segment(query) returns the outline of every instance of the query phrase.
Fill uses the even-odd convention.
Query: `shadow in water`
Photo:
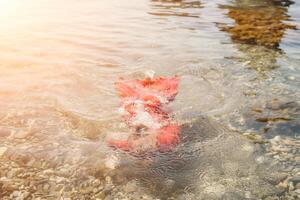
[[[300,129],[300,124],[299,120],[300,116],[300,106],[299,102],[286,100],[287,101],[277,99],[273,99],[262,103],[255,105],[245,110],[242,115],[245,120],[244,125],[245,129],[250,129],[255,131],[266,137],[272,138],[277,135],[293,137],[299,137]]]
[[[138,179],[157,196],[163,199],[167,199],[172,196],[177,199],[222,199],[227,198],[232,199],[259,198],[263,198],[267,196],[278,195],[283,192],[275,187],[279,180],[277,167],[270,165],[270,161],[266,157],[262,156],[260,147],[254,145],[238,135],[228,130],[214,121],[206,117],[197,117],[192,121],[182,125],[182,142],[171,152],[162,153],[145,157],[136,157],[125,154],[118,169],[121,177],[127,176],[126,180],[121,180],[121,182],[130,182],[133,180]]]
[[[241,58],[233,58],[241,62],[245,65],[260,72],[271,70],[278,67],[276,63],[276,58],[283,53],[279,47],[282,39],[288,29],[296,29],[296,26],[288,22],[290,18],[288,14],[288,6],[294,2],[288,1],[271,0],[259,1],[255,1],[235,0],[232,5],[221,5],[220,8],[223,9],[228,10],[227,16],[233,20],[235,24],[223,24],[219,23],[217,24],[220,30],[229,34],[233,42],[236,43],[239,51],[245,54],[245,56]]]
[[[202,5],[200,1],[195,0],[189,1],[191,0],[152,0],[151,3],[152,1],[151,7],[152,5],[153,11],[148,14],[159,16],[170,16],[189,17],[193,17],[198,18],[200,13],[198,12],[198,8],[202,8]]]

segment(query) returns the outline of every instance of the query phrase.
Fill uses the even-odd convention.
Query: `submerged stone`
[[[7,147],[0,147],[0,158],[4,155],[7,150]]]
[[[280,140],[280,136],[287,136],[296,137],[299,135],[300,125],[299,121],[300,115],[300,106],[298,102],[292,101],[287,101],[276,99],[271,100],[267,101],[261,105],[255,105],[245,110],[242,115],[245,120],[245,125],[244,127],[255,130],[261,134],[265,137],[274,138],[270,141],[273,143]]]
[[[161,198],[165,198],[171,194],[180,194],[185,190],[192,191],[198,199],[205,199],[208,195],[212,195],[218,199],[224,196],[224,198],[233,194],[237,197],[247,195],[253,198],[262,198],[271,195],[281,194],[282,190],[276,188],[274,183],[278,181],[282,177],[276,177],[276,167],[272,165],[270,160],[266,158],[258,162],[257,159],[262,153],[260,148],[239,136],[239,135],[228,130],[214,121],[205,117],[200,117],[182,125],[182,142],[171,152],[152,155],[146,155],[143,157],[137,157],[125,155],[119,166],[118,170],[129,179],[138,179],[147,186],[145,187],[152,188],[153,193]],[[244,146],[251,146],[250,150]],[[165,184],[168,182],[172,182],[172,184]]]
[[[228,32],[233,40],[238,42],[250,44],[255,44],[262,45],[270,47],[277,47],[283,37],[286,30],[289,29],[296,29],[297,26],[283,22],[289,18],[287,14],[287,8],[281,7],[273,7],[269,6],[263,7],[229,7],[224,7],[229,10],[228,15],[231,18],[236,22],[233,26],[227,25],[221,25],[220,29],[226,32]]]

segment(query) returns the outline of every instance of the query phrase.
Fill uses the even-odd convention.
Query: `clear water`
[[[31,0],[25,1],[9,0],[0,0],[0,144],[9,148],[10,159],[17,162],[26,162],[26,158],[46,161],[52,166],[70,163],[76,166],[82,164],[105,169],[104,161],[112,155],[119,156],[128,163],[119,167],[121,176],[132,175],[127,165],[141,169],[141,173],[134,173],[133,177],[157,185],[161,178],[172,183],[172,188],[179,193],[180,188],[190,187],[204,197],[214,191],[220,191],[217,196],[235,189],[241,191],[247,184],[252,185],[251,193],[255,196],[261,183],[258,177],[255,148],[237,136],[232,136],[226,128],[214,131],[216,127],[230,126],[242,131],[254,130],[268,139],[278,135],[296,138],[300,131],[300,113],[299,109],[300,85],[300,55],[299,48],[300,4],[267,0],[258,1],[244,0],[229,1],[223,0],[210,1],[168,0],[132,0],[128,1],[112,0],[64,0]],[[147,70],[154,70],[158,75],[171,76],[176,74],[182,77],[179,93],[172,105],[175,115],[180,123],[195,126],[196,133],[203,132],[206,137],[195,136],[188,139],[175,151],[182,152],[182,157],[176,158],[172,155],[158,155],[155,161],[151,160],[151,171],[134,158],[119,154],[105,145],[105,138],[128,130],[122,126],[118,111],[119,101],[113,83],[121,77],[128,79],[142,77]],[[263,35],[250,36],[245,39],[244,35],[229,31],[228,27],[239,28],[245,22],[250,31],[260,26]],[[244,181],[235,174],[234,167],[244,169],[246,165],[251,169],[243,170],[251,181]],[[253,18],[257,17],[266,20],[265,24],[257,24],[239,17],[245,15]],[[263,37],[274,32],[276,36],[271,46]],[[189,169],[184,168],[189,162],[193,163]],[[166,166],[171,166],[170,170],[160,170]],[[187,139],[192,130],[186,129]],[[276,25],[281,26],[275,30],[269,28]],[[158,192],[154,189],[153,196]],[[277,103],[280,108],[275,109]]]

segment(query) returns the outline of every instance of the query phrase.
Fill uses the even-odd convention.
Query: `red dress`
[[[108,144],[113,147],[126,151],[133,151],[137,152],[154,150],[165,151],[169,150],[179,142],[180,138],[180,127],[170,115],[170,111],[166,106],[170,101],[174,100],[178,90],[179,77],[175,76],[170,78],[162,77],[155,78],[153,79],[147,78],[143,80],[134,80],[120,81],[115,83],[115,86],[119,93],[121,100],[121,107],[123,111],[123,118],[129,127],[136,129],[127,140],[108,140]]]

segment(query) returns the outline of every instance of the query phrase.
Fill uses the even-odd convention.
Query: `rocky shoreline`
[[[28,160],[25,162],[10,155],[10,151],[8,147],[0,146],[0,191],[1,199],[6,200],[24,200],[35,199],[39,200],[46,199],[63,199],[67,200],[76,199],[103,199],[107,200],[112,199],[143,199],[147,200],[158,199],[166,199],[164,198],[159,198],[146,188],[136,179],[119,181],[117,176],[108,171],[96,169],[97,168],[78,164],[64,164],[51,166],[47,161]],[[274,200],[280,199],[287,200],[295,200],[300,198],[300,142],[299,138],[282,137],[278,136],[271,139],[262,139],[262,137],[253,133],[245,133],[242,135],[255,144],[265,147],[265,156],[270,158],[282,167],[278,176],[274,177],[271,176],[267,181],[277,187],[281,192],[274,195],[265,196],[261,199]],[[197,199],[192,193],[183,193],[181,194],[170,194],[168,199]],[[240,197],[226,194],[228,199],[240,199]]]

